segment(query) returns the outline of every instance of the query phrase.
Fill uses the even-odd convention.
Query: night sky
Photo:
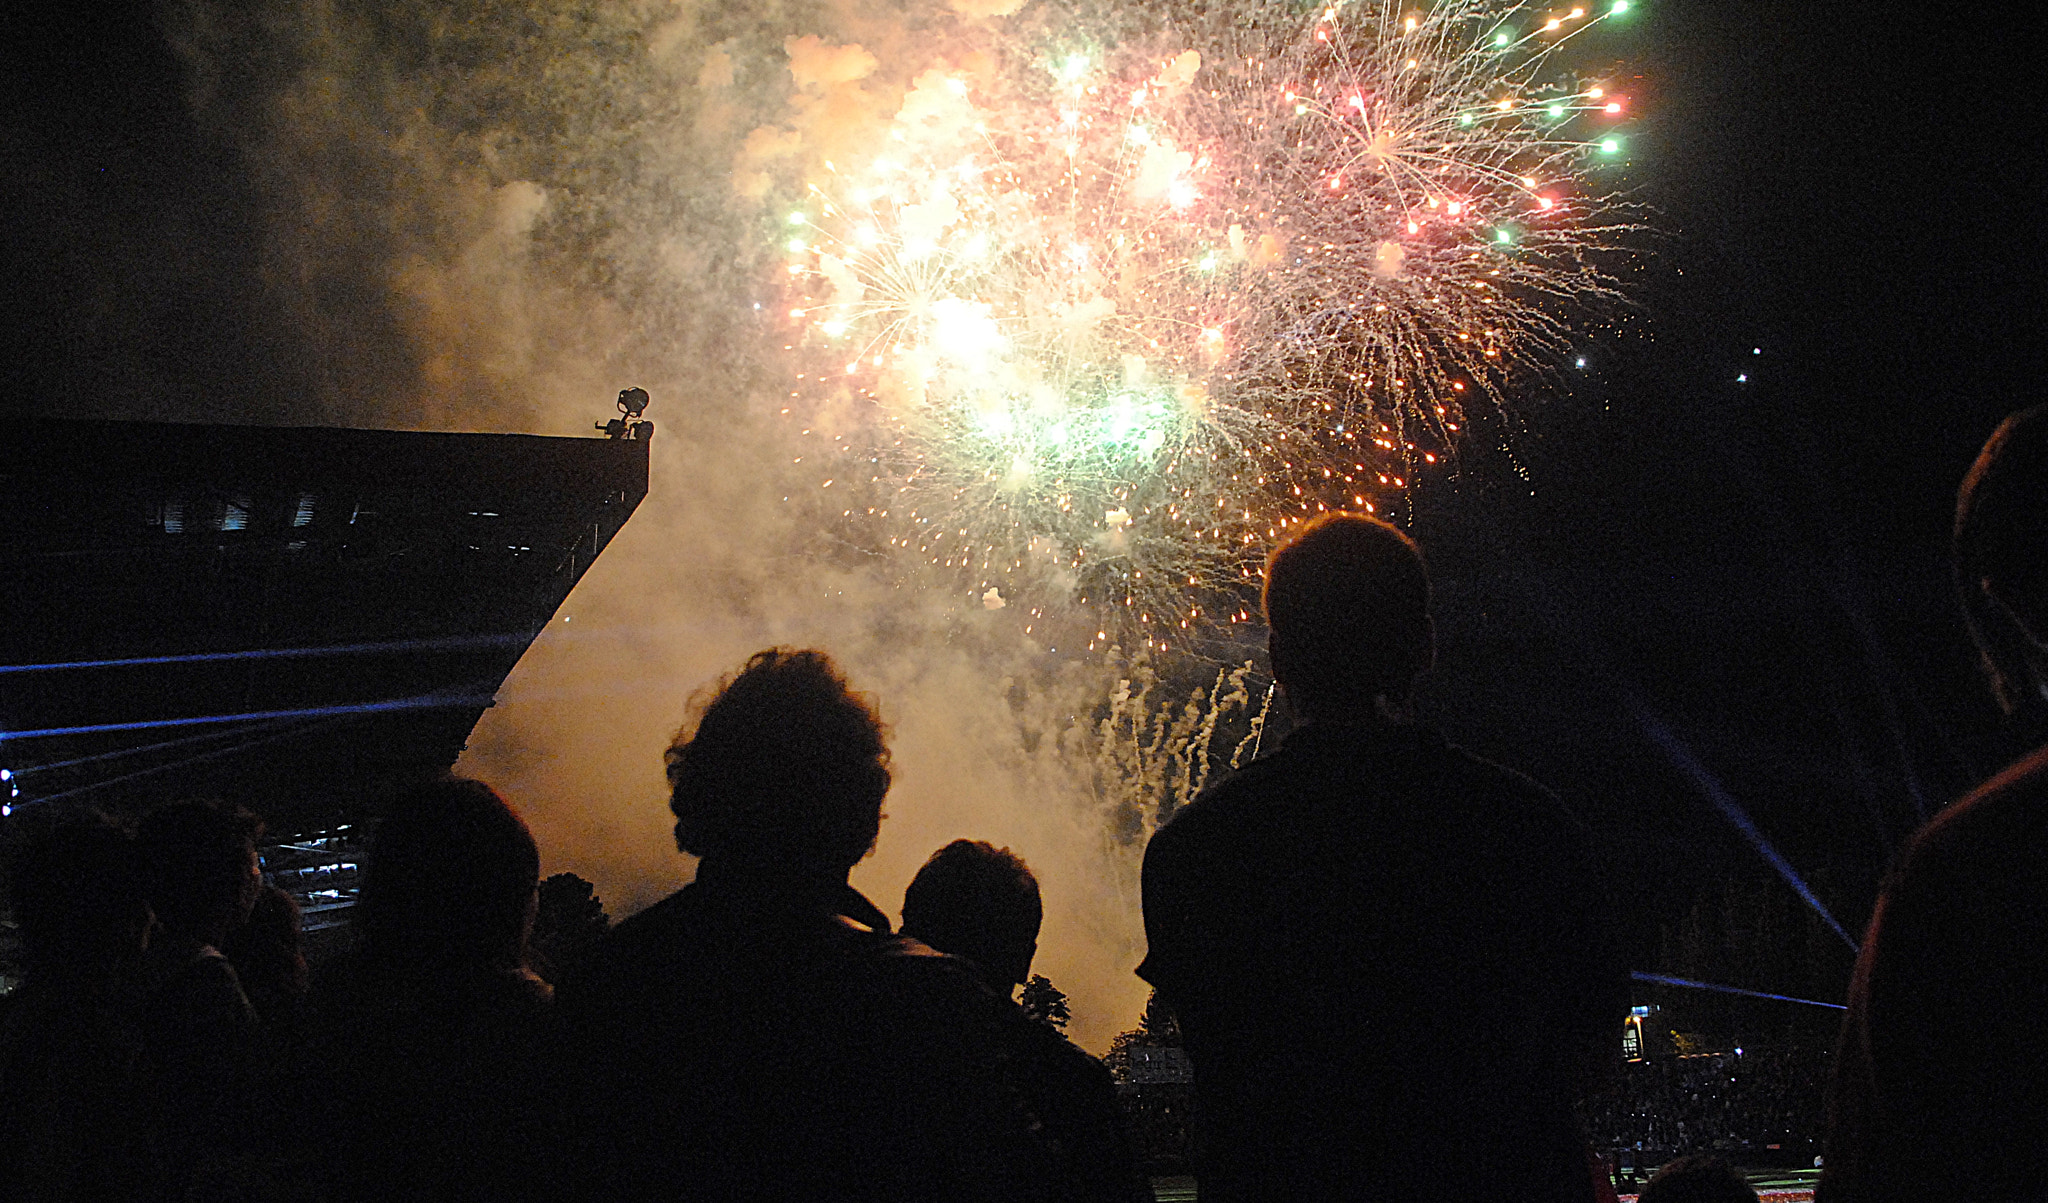
[[[1614,330],[1588,333],[1583,387],[1521,409],[1513,457],[1475,444],[1452,480],[1420,489],[1413,521],[1438,580],[1442,650],[1426,709],[1456,740],[1549,782],[1596,829],[1612,856],[1639,968],[1657,953],[1657,930],[1722,878],[1777,880],[1648,729],[1659,722],[1749,813],[1856,935],[1887,859],[1920,818],[1996,768],[2013,749],[1974,667],[1950,593],[1944,550],[1956,483],[1999,417],[2036,400],[2045,339],[2039,254],[2043,106],[2037,100],[2043,28],[1964,8],[1647,0],[1626,37],[1630,181],[1661,231],[1630,287],[1636,307]],[[2,256],[0,394],[14,412],[176,420],[293,421],[303,355],[262,316],[256,257],[259,212],[234,151],[204,137],[184,109],[182,70],[145,5],[14,5],[0,30],[0,252]],[[1747,982],[1841,996],[1847,951],[1805,983]]]

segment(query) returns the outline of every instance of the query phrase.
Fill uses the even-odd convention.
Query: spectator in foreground
[[[221,947],[248,918],[263,883],[255,845],[263,823],[247,810],[217,801],[174,802],[151,811],[139,824],[137,838],[157,924],[141,966],[143,1068],[150,1112],[162,1138],[161,1155],[172,1171],[173,1191],[185,1191],[209,1159],[230,1143],[252,1074],[257,1016]]]
[[[147,944],[152,918],[145,896],[144,868],[128,835],[100,817],[66,822],[28,843],[10,865],[11,902],[23,945],[25,980],[8,998],[7,1018],[0,1032],[0,1198],[84,1203],[149,1196],[154,1186],[147,1126],[137,1121],[135,1087],[141,1037],[124,983]]]
[[[1434,659],[1427,576],[1417,546],[1393,526],[1359,514],[1318,518],[1270,556],[1264,589],[1272,671],[1300,725],[1280,747],[1181,810],[1150,841],[1143,868],[1143,908],[1150,950],[1139,970],[1178,1017],[1195,1073],[1197,1178],[1204,1203],[1341,1198],[1577,1203],[1594,1197],[1587,1146],[1573,1117],[1572,1102],[1617,1052],[1627,979],[1606,952],[1586,834],[1549,793],[1529,780],[1451,747],[1412,717],[1414,683]]]
[[[2032,1200],[2043,1196],[2041,1145],[2048,1128],[2048,1033],[2040,1018],[2048,1009],[2048,779],[2048,746],[2025,756],[1933,819],[1908,843],[1882,892],[1858,957],[1831,1094],[1831,1127],[1818,1197],[1830,1203],[1947,1199]],[[2015,720],[2037,724],[2048,705],[2048,406],[2011,415],[1992,435],[1961,486],[1954,529],[1954,565],[1960,600],[1995,695]]]
[[[822,652],[769,649],[693,703],[694,718],[667,752],[677,846],[701,858],[693,884],[615,927],[560,995],[574,1088],[566,1101],[588,1134],[567,1156],[561,1190],[603,1198],[910,1200],[1042,1199],[1067,1193],[1056,1147],[1040,1133],[1006,1066],[1027,1019],[983,986],[961,962],[891,933],[887,918],[848,885],[849,872],[874,846],[891,777],[881,722]]]
[[[998,849],[987,842],[958,839],[935,852],[915,876],[904,894],[902,934],[941,952],[967,960],[990,988],[1008,998],[1028,977],[1044,915],[1039,884],[1027,865],[1007,848]]]
[[[1038,883],[1028,866],[1008,849],[961,838],[934,853],[905,890],[902,934],[968,963],[988,987],[1007,999],[1029,976],[1044,912]],[[1080,1199],[1106,1201],[1150,1200],[1151,1192],[1130,1149],[1108,1069],[1047,1024],[1033,1023],[1021,1030],[1033,1037],[1022,1051],[1018,1066],[1027,1100],[1065,1152],[1080,1182]]]
[[[1638,1203],[1758,1203],[1759,1196],[1740,1173],[1721,1158],[1705,1154],[1695,1154],[1675,1160],[1658,1171],[1638,1196]]]
[[[288,892],[273,885],[263,885],[246,922],[230,934],[222,950],[233,967],[265,1033],[267,1044],[284,1048],[296,1026],[299,1009],[309,987],[309,972],[302,946],[301,914],[297,903]]]
[[[538,849],[523,819],[484,782],[446,778],[402,795],[375,831],[364,863],[351,952],[324,969],[309,1006],[307,1047],[281,1110],[303,1117],[302,1133],[281,1142],[300,1156],[284,1177],[319,1197],[469,1199],[508,1197],[522,1189],[517,1167],[523,1107],[539,1076],[533,1067],[551,990],[525,966],[539,867]]]

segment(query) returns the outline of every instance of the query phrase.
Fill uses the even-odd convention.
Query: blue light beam
[[[444,650],[507,645],[531,642],[537,633],[454,636],[423,639],[293,648],[252,649],[237,651],[14,665],[0,665],[0,675],[22,674],[245,660],[301,658]]]
[[[17,731],[0,731],[0,742],[63,736],[282,719],[317,718],[436,708],[490,707],[496,703],[493,695],[464,696],[434,695],[320,707],[133,721]]]
[[[231,729],[184,736],[156,743],[130,746],[67,760],[22,765],[13,769],[14,776],[18,779],[38,774],[111,760],[166,751],[173,748],[245,735],[249,731]]]
[[[283,739],[308,734],[341,721],[341,717],[320,721],[312,721],[290,724],[280,731],[272,724],[259,729],[270,733],[162,764],[89,783],[40,797],[22,799],[14,804],[13,810],[29,804],[43,804],[90,793],[116,785],[236,754]]]
[[[1755,849],[1853,951],[1859,951],[1857,943],[1831,913],[1792,866],[1773,846],[1739,804],[1681,740],[1632,695],[1624,693],[1626,703],[1640,725],[1674,765],[1684,772]]]
[[[1836,1010],[1847,1010],[1844,1005],[1752,990],[1639,971],[1631,971],[1631,978],[1637,981],[1685,988],[1700,989],[1734,995],[1777,1001],[1783,1001]]]

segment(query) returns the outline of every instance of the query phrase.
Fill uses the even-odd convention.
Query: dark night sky
[[[2040,57],[2034,31],[1995,23],[1952,24],[1900,7],[1662,3],[1644,21],[1635,177],[1667,233],[1638,291],[1642,332],[1609,344],[1605,385],[1536,413],[1518,450],[1534,476],[1534,493],[1501,465],[1469,462],[1465,487],[1426,499],[1417,526],[1446,590],[1445,656],[1435,695],[1446,725],[1470,743],[1552,781],[1612,838],[1642,912],[1667,918],[1704,884],[1723,874],[1769,872],[1646,734],[1625,698],[1660,718],[1728,788],[1854,933],[1860,934],[1884,862],[1918,820],[1918,804],[1935,808],[1999,765],[2010,750],[1952,603],[1944,552],[1956,484],[2002,415],[2040,398],[2032,374],[2043,350],[2041,280],[2022,244],[2041,132],[2039,107],[2025,101]]]
[[[2045,336],[2037,256],[2040,30],[1965,9],[1649,0],[1630,18],[1631,176],[1663,232],[1635,283],[1634,318],[1586,344],[1599,378],[1574,395],[1527,407],[1515,449],[1531,480],[1483,446],[1467,451],[1456,485],[1423,488],[1414,521],[1439,577],[1443,650],[1430,713],[1463,742],[1552,782],[1610,841],[1643,956],[1654,952],[1654,926],[1719,876],[1768,872],[1645,733],[1640,714],[1656,715],[1728,787],[1851,927],[1860,931],[1882,863],[1918,818],[1913,794],[1935,807],[1995,766],[2005,749],[1950,600],[1943,545],[1956,482],[1998,417],[2035,399]],[[187,419],[290,420],[298,360],[288,336],[262,332],[255,254],[259,216],[233,153],[203,138],[181,104],[181,72],[144,5],[14,5],[0,32],[0,127],[5,405],[34,412]]]

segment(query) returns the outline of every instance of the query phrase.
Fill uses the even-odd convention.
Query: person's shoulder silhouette
[[[677,847],[700,859],[692,884],[614,928],[560,992],[570,1097],[582,1101],[583,1148],[602,1153],[602,1191],[638,1199],[687,1190],[699,1198],[966,1199],[1041,1197],[1058,1174],[1056,1151],[1039,1133],[1004,1067],[1006,1007],[959,962],[893,933],[885,916],[847,883],[850,871],[874,846],[891,777],[883,723],[823,652],[777,648],[758,653],[737,673],[699,694],[667,757]]]
[[[246,923],[230,934],[222,951],[235,969],[239,981],[265,1031],[265,1044],[282,1048],[296,1024],[300,1007],[310,984],[309,968],[303,951],[300,907],[288,892],[269,884],[261,889]]]
[[[1453,748],[1413,718],[1413,686],[1435,655],[1427,573],[1415,543],[1391,525],[1360,514],[1319,518],[1271,555],[1264,587],[1273,673],[1299,724],[1280,747],[1176,813],[1147,846],[1142,884],[1148,951],[1140,971],[1179,1018],[1196,1075],[1200,1176],[1205,1198],[1313,1198],[1336,1190],[1500,1200],[1577,1199],[1591,1184],[1569,1107],[1585,1068],[1604,1057],[1625,1004],[1625,980],[1608,954],[1586,835],[1554,798],[1530,780]],[[1436,1151],[1462,1149],[1448,1165]]]
[[[1637,1203],[1758,1203],[1758,1193],[1741,1174],[1722,1158],[1707,1154],[1695,1154],[1677,1159],[1660,1169],[1644,1187]]]
[[[159,1129],[164,1159],[183,1191],[188,1176],[201,1172],[238,1139],[238,1117],[259,1067],[256,1040],[258,1019],[223,948],[229,935],[247,920],[262,884],[255,843],[262,833],[262,821],[245,809],[213,799],[167,803],[145,814],[136,827],[149,898],[158,923],[139,967],[144,1080],[154,1124]]]
[[[0,1171],[0,1197],[71,1201],[144,1197],[158,1187],[150,1127],[139,1109],[137,1072],[142,1043],[128,978],[147,942],[151,919],[144,888],[144,867],[129,835],[99,815],[71,818],[21,842],[9,864],[10,903],[23,946],[25,981],[12,993],[0,1038]]]
[[[385,1197],[473,1199],[516,1197],[530,1153],[519,1145],[527,1137],[550,990],[525,964],[539,865],[538,849],[522,817],[488,785],[471,779],[449,778],[418,785],[396,798],[375,828],[364,862],[349,951],[322,966],[308,1002],[302,1051],[277,1104],[297,1118],[285,1142],[294,1148],[294,1189],[359,1199]]]
[[[159,927],[150,945],[146,969],[152,1038],[171,1045],[195,1040],[204,1044],[241,1035],[254,1026],[255,1018],[232,967],[221,950],[230,935],[247,920],[263,884],[255,844],[262,831],[261,821],[246,810],[209,799],[166,804],[147,813],[138,826],[138,841],[145,864],[149,899]]]
[[[903,934],[967,963],[990,990],[1007,1000],[1029,977],[1043,918],[1043,902],[1038,881],[1026,863],[1007,848],[961,838],[934,852],[907,887],[902,906]],[[1059,1143],[1076,1175],[1078,1200],[1128,1203],[1150,1197],[1150,1188],[1138,1171],[1107,1068],[1048,1024],[1025,1018],[1022,1008],[1012,1006],[1009,1026],[1019,1085],[1036,1115]]]
[[[1830,1132],[1819,1196],[1833,1203],[1940,1198],[2028,1199],[2041,1197],[2039,1143],[2048,1126],[2048,1038],[2037,1019],[2048,1000],[2048,830],[2048,745],[2028,754],[1934,818],[1904,848],[1879,899],[1859,954],[1831,1091]],[[2048,729],[2048,406],[2011,415],[1990,438],[1960,488],[1952,542],[1958,598],[1994,693],[2018,727],[2039,743]]]

